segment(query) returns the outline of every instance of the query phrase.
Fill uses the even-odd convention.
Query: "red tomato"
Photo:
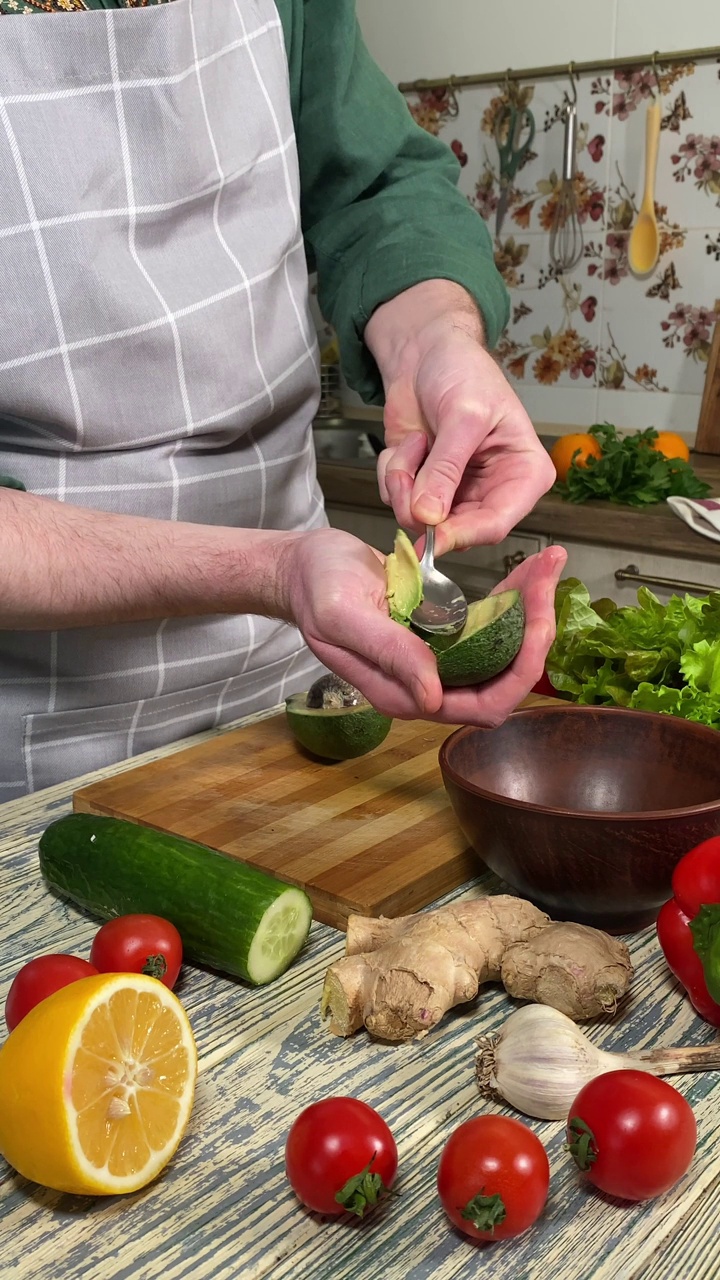
[[[5,1017],[8,1028],[11,1032],[22,1020],[32,1008],[61,988],[83,978],[96,975],[99,971],[92,964],[76,956],[67,954],[51,954],[38,957],[25,964],[15,976],[8,993],[5,1006]]]
[[[697,1131],[694,1114],[686,1099],[666,1081],[640,1070],[620,1070],[601,1075],[583,1087],[570,1110],[567,1131],[569,1148],[577,1165],[594,1185],[607,1194],[630,1201],[641,1201],[660,1196],[677,1183],[690,1167],[696,1147]]]
[[[526,1125],[512,1118],[494,1115],[484,1115],[464,1122],[455,1130],[444,1147],[439,1164],[437,1180],[438,1192],[444,1209],[453,1224],[471,1238],[481,1240],[499,1240],[521,1234],[537,1220],[547,1200],[550,1173],[548,1158],[542,1143]]]
[[[155,915],[133,914],[111,919],[100,928],[93,942],[90,955],[91,963],[102,973],[116,972],[143,973],[156,977],[171,990],[177,981],[182,962],[182,942],[179,932],[173,924]]]
[[[388,1125],[372,1107],[354,1097],[334,1097],[310,1105],[296,1118],[288,1134],[285,1151],[286,1173],[294,1192],[307,1207],[321,1214],[337,1216],[347,1211],[362,1217],[391,1187],[396,1177],[398,1160],[396,1144]]]

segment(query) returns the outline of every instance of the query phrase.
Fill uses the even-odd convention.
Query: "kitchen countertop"
[[[533,511],[516,526],[519,531],[545,534],[560,542],[565,539],[709,562],[720,563],[720,543],[695,533],[663,503],[644,510],[618,506],[608,502],[594,501],[579,505],[568,503],[553,494],[540,499]],[[357,459],[336,461],[325,459],[318,461],[319,481],[328,504],[363,510],[389,510],[380,499],[376,481],[374,460]],[[693,454],[692,464],[698,475],[710,484],[714,493],[720,493],[720,457]]]
[[[18,1280],[255,1280],[549,1280],[667,1280],[667,1276],[715,1280],[720,1219],[720,1078],[712,1074],[676,1080],[696,1111],[701,1141],[690,1176],[660,1201],[627,1207],[580,1186],[557,1123],[530,1122],[548,1148],[552,1172],[550,1200],[543,1219],[525,1237],[505,1245],[477,1247],[450,1228],[436,1198],[434,1183],[440,1150],[455,1125],[494,1104],[479,1102],[473,1074],[474,1038],[500,1026],[513,1004],[497,987],[487,987],[476,1004],[450,1014],[430,1037],[401,1047],[374,1045],[363,1033],[345,1041],[330,1036],[319,1022],[318,1001],[325,968],[343,949],[343,935],[316,923],[305,951],[283,978],[255,991],[209,972],[186,968],[178,990],[195,1029],[200,1067],[196,1104],[188,1133],[165,1175],[141,1194],[104,1200],[63,1196],[28,1183],[0,1163],[0,1207],[4,1240],[2,1275]],[[299,1208],[284,1179],[282,1146],[293,1118],[310,1102],[332,1094],[355,1094],[378,1108],[396,1134],[401,1158],[396,1196],[365,1221],[326,1221]],[[21,961],[39,952],[66,951],[87,954],[96,925],[46,892],[37,868],[37,837],[50,821],[70,811],[73,789],[129,767],[126,763],[0,806],[0,1000]],[[628,1007],[615,1026],[599,1023],[590,1029],[595,1042],[617,1050],[656,1044],[704,1043],[714,1038],[711,1028],[701,1023],[668,973],[651,929],[631,939],[636,975]],[[256,716],[135,759],[133,764],[156,758],[261,717]],[[461,892],[481,893],[488,880]]]

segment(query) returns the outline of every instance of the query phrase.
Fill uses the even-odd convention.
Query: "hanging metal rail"
[[[446,87],[454,89],[485,84],[501,84],[507,81],[535,81],[540,79],[559,78],[566,75],[577,76],[590,72],[608,71],[623,68],[635,68],[646,65],[679,64],[720,58],[720,46],[666,52],[658,52],[624,57],[582,62],[574,62],[515,70],[510,68],[504,71],[457,76],[452,75],[431,79],[419,79],[408,82],[401,82],[398,86],[401,92],[410,93],[436,88]]]

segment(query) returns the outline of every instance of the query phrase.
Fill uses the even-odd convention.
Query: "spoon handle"
[[[661,105],[659,101],[653,101],[648,105],[646,121],[646,149],[645,186],[643,200],[643,205],[650,212],[654,212],[654,192],[658,155],[661,120]]]
[[[434,566],[434,554],[435,532],[434,526],[426,525],[425,534],[425,544],[423,554],[421,561],[421,565],[432,569]]]

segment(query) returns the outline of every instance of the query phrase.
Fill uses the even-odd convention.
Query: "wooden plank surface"
[[[78,790],[74,797],[74,809],[128,819],[208,845],[304,887],[312,898],[315,918],[344,929],[349,913],[398,915],[413,911],[468,880],[476,871],[477,860],[457,827],[442,781],[437,758],[439,747],[452,728],[425,722],[395,721],[383,745],[358,760],[328,764],[313,760],[296,745],[282,714]]]
[[[342,953],[343,938],[317,922],[304,953],[281,980],[257,991],[211,973],[187,968],[178,991],[188,1011],[198,1044],[200,1069],[196,1104],[186,1138],[164,1177],[138,1195],[106,1200],[79,1199],[46,1191],[21,1179],[0,1162],[0,1215],[2,1280],[360,1280],[717,1280],[720,1221],[720,1078],[715,1074],[673,1080],[695,1108],[701,1139],[692,1169],[680,1185],[659,1201],[623,1206],[582,1186],[563,1147],[563,1125],[528,1121],[549,1151],[552,1173],[549,1205],[537,1226],[517,1241],[479,1248],[449,1227],[436,1196],[435,1179],[440,1150],[456,1125],[482,1111],[515,1115],[510,1109],[478,1099],[473,1072],[475,1038],[499,1027],[515,1005],[495,986],[488,987],[474,1005],[455,1011],[426,1039],[398,1047],[374,1045],[362,1034],[345,1041],[330,1036],[319,1021],[318,1004],[325,967]],[[365,1222],[327,1221],[300,1209],[284,1178],[283,1149],[288,1127],[305,1104],[331,1094],[354,1094],[380,1109],[396,1135],[401,1156],[396,1196]],[[0,806],[0,1001],[4,999],[21,957],[48,951],[88,952],[95,926],[85,916],[46,893],[37,871],[37,840],[45,825],[72,808],[68,785]],[[629,940],[637,972],[629,1003],[613,1021],[602,1020],[587,1027],[594,1042],[607,1049],[710,1042],[716,1034],[697,1018],[664,964],[652,929]],[[497,887],[489,878],[461,892],[475,894]]]
[[[517,523],[516,531],[543,534],[561,542],[567,539],[703,561],[720,564],[720,545],[694,532],[663,503],[641,510],[600,501],[591,501],[579,505],[566,502],[554,495],[546,495],[540,499],[531,512]],[[379,495],[374,463],[319,461],[318,476],[327,503],[352,510],[389,512]],[[711,484],[713,493],[720,494],[720,459],[707,455],[692,454],[691,464],[701,478]]]

